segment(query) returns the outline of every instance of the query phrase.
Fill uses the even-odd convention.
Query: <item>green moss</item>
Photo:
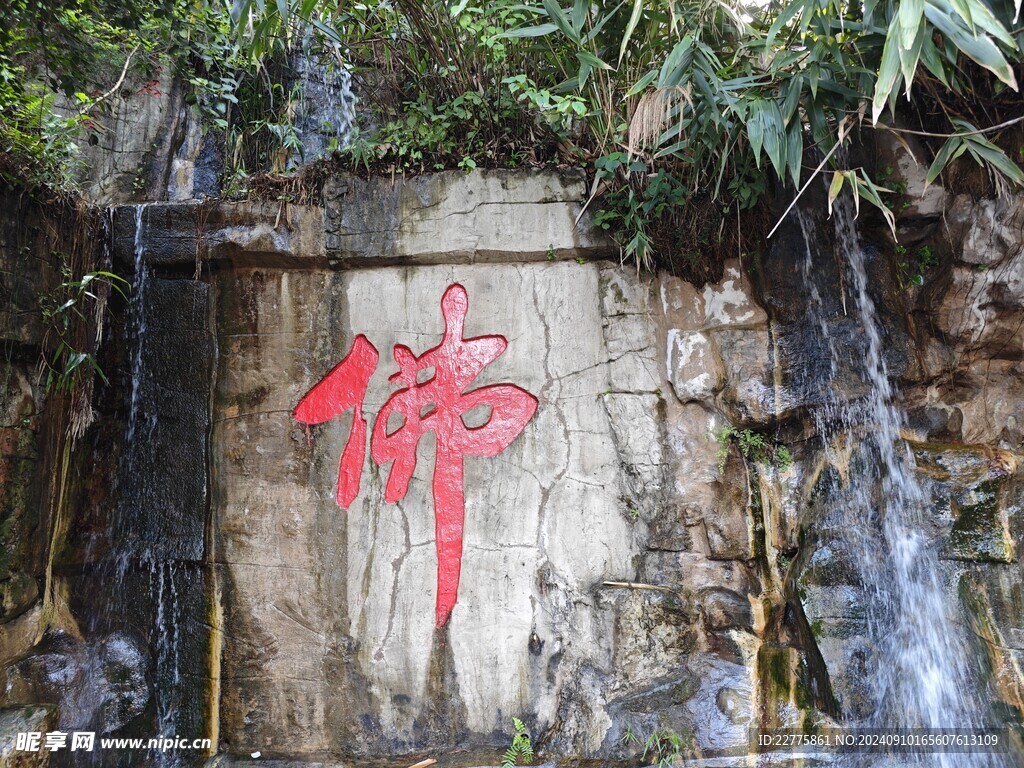
[[[816,478],[808,499],[809,505],[813,506],[820,502],[827,500],[833,492],[833,490],[839,487],[841,478],[837,469],[831,465],[825,465]]]
[[[991,480],[980,483],[971,492],[962,494],[954,508],[958,514],[951,531],[946,554],[953,559],[971,561],[1014,562],[1013,543],[1009,540],[1007,528],[1000,519],[998,500],[999,482]]]
[[[764,501],[762,492],[758,465],[754,464],[750,467],[749,481],[750,485],[750,504],[748,512],[751,516],[753,525],[752,527],[751,556],[755,558],[765,557],[767,552],[764,518]]]
[[[803,658],[795,648],[763,646],[758,650],[757,661],[757,676],[761,693],[762,706],[769,717],[780,710],[779,705],[793,706],[806,713],[813,709],[813,701],[808,683],[809,679],[809,671]],[[801,718],[806,723],[809,718]]]
[[[788,700],[789,690],[789,649],[774,648],[769,646],[763,646],[759,649],[757,659],[759,676],[762,684],[762,689],[772,693],[775,700]]]

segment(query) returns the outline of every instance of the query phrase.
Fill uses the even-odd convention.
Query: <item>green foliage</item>
[[[912,285],[919,286],[924,284],[927,273],[939,264],[931,246],[926,245],[922,246],[911,253],[902,245],[896,245],[897,261],[897,278],[902,289]]]
[[[468,169],[481,165],[511,165],[552,156],[554,144],[585,107],[581,99],[555,94],[546,87],[553,81],[538,67],[539,61],[528,53],[529,44],[503,37],[501,33],[526,19],[521,5],[505,0],[486,2],[403,2],[353,7],[332,22],[340,34],[344,34],[347,51],[346,63],[373,85],[363,90],[366,107],[375,112],[380,126],[364,146],[349,152],[354,164],[418,171],[457,166]]]
[[[1007,181],[1024,187],[1024,171],[1006,156],[1004,152],[991,142],[984,138],[972,124],[965,120],[955,119],[951,121],[960,133],[949,137],[936,154],[934,160],[928,170],[926,184],[934,182],[949,163],[955,160],[966,152],[980,165],[989,169],[994,181],[1005,186]]]
[[[98,270],[87,273],[77,280],[72,280],[67,272],[65,281],[41,301],[42,314],[47,326],[47,338],[43,346],[54,350],[42,358],[47,391],[57,391],[70,392],[84,370],[98,374],[105,383],[106,377],[92,354],[81,349],[76,341],[79,322],[86,325],[90,322],[87,313],[95,313],[96,305],[103,301],[97,293],[112,289],[124,296],[123,288],[128,282],[116,274],[106,271]],[[51,344],[50,335],[56,336]]]
[[[806,143],[832,148],[849,139],[848,118],[871,109],[876,124],[888,105],[893,113],[900,82],[909,86],[922,66],[928,97],[958,135],[970,130],[956,111],[969,106],[978,74],[964,68],[968,59],[993,72],[1001,84],[1017,88],[1010,63],[1022,62],[1020,41],[1009,34],[1016,9],[1006,2],[986,6],[981,0],[948,3],[942,0],[842,4],[836,0],[793,0],[770,5],[762,17],[750,21],[745,6],[731,2],[635,2],[594,8],[578,2],[569,11],[552,2],[531,8],[537,20],[510,33],[553,40],[550,51],[575,50],[575,62],[566,53],[555,57],[568,78],[558,87],[588,98],[592,142],[601,152],[625,143],[631,162],[620,164],[618,182],[633,191],[610,201],[611,214],[602,221],[614,230],[625,252],[644,265],[653,242],[643,203],[658,195],[639,190],[669,168],[686,190],[700,191],[740,211],[753,205],[765,189],[763,168],[781,184],[802,185]],[[993,144],[976,133],[948,139],[946,157],[967,151],[999,181],[1024,185],[1024,174]],[[880,210],[894,230],[894,219],[882,196],[887,190],[872,183],[867,169],[838,166],[842,153],[832,153],[832,198],[846,185],[857,203],[863,198]],[[941,152],[933,169],[936,175],[946,163]]]
[[[602,209],[595,216],[595,224],[620,236],[629,235],[623,244],[624,252],[642,268],[653,268],[654,240],[652,230],[668,211],[685,205],[692,192],[668,171],[646,175],[644,184],[629,183],[647,170],[647,165],[640,160],[632,159],[627,152],[613,152],[595,159],[596,183],[607,182],[611,190],[606,195]],[[617,186],[615,182],[620,175],[628,182]]]
[[[828,194],[828,208],[831,215],[833,206],[844,185],[850,189],[855,205],[856,211],[859,212],[861,198],[865,199],[881,211],[895,239],[896,231],[895,217],[892,212],[881,199],[881,193],[893,191],[888,189],[877,187],[863,168],[858,170],[834,171]]]
[[[284,91],[282,70],[274,68],[291,50],[285,40],[262,44],[257,54],[253,39],[240,36],[221,0],[145,0],[124,5],[113,0],[12,0],[0,31],[0,150],[9,178],[74,191],[81,173],[80,145],[99,141],[103,131],[99,120],[116,96],[129,88],[140,98],[159,96],[160,74],[168,66],[189,86],[185,99],[198,107],[207,128],[223,134],[234,166],[244,168],[247,162],[261,170],[282,171],[281,154],[292,155],[297,145],[289,119],[295,95]]]
[[[511,744],[504,754],[502,760],[502,768],[513,768],[518,765],[530,765],[534,757],[534,753],[530,734],[524,723],[519,718],[512,718],[515,733]]]
[[[105,89],[112,85],[130,51],[143,43],[137,32],[146,19],[143,11],[105,0],[64,0],[55,3],[42,0],[11,0],[5,7],[0,33],[0,153],[8,159],[6,175],[32,180],[39,179],[64,188],[73,186],[78,173],[76,139],[80,138],[80,128],[91,123],[90,113],[103,101]]]
[[[627,729],[622,739],[623,743],[629,746],[642,746],[641,759],[647,761],[647,765],[655,765],[659,768],[671,768],[689,753],[695,752],[696,742],[692,734],[681,735],[673,730],[664,728],[654,731],[645,738],[634,733],[631,729]]]
[[[300,49],[353,71],[373,130],[362,132],[343,152],[358,170],[411,171],[554,163],[592,166],[599,222],[640,267],[652,267],[656,255],[702,255],[725,236],[758,240],[757,227],[722,225],[744,218],[773,187],[804,188],[819,171],[831,178],[831,200],[845,191],[875,207],[894,228],[889,196],[903,191],[873,181],[871,168],[851,165],[840,150],[860,128],[888,122],[910,123],[934,139],[929,184],[958,158],[970,158],[988,169],[998,192],[1024,183],[1024,171],[1000,148],[999,121],[1020,116],[1015,73],[1024,62],[1013,0],[867,0],[778,0],[756,11],[739,0],[624,0],[614,3],[495,0],[408,0],[335,4],[310,0],[146,0],[123,7],[112,0],[12,0],[0,41],[0,151],[32,160],[41,175],[65,185],[75,177],[76,142],[103,108],[105,95],[134,52],[136,75],[168,59],[190,85],[190,97],[225,143],[232,189],[243,194],[253,173],[286,171],[299,146],[290,118],[301,95],[288,85],[288,56]],[[915,104],[905,108],[897,100],[915,86]],[[809,168],[810,145],[821,151]]]
[[[792,455],[788,448],[784,445],[773,442],[761,434],[748,429],[740,429],[728,424],[710,434],[718,444],[718,469],[720,473],[724,471],[730,448],[735,445],[744,459],[759,464],[772,467],[784,473],[792,464]]]

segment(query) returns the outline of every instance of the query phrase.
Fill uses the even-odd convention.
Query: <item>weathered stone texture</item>
[[[523,261],[609,256],[617,252],[612,243],[590,224],[589,212],[577,226],[585,193],[583,175],[520,171],[486,171],[469,174],[452,171],[397,179],[334,176],[325,185],[325,243],[330,261],[347,265],[426,263],[467,263],[514,259]]]
[[[323,251],[323,211],[319,207],[273,203],[191,203],[147,203],[142,213],[144,263],[155,267],[194,266],[198,275],[203,264],[213,261],[227,262],[240,268],[265,265],[298,269],[327,266]],[[137,211],[133,205],[115,208],[112,237],[119,266],[125,269],[134,269]]]
[[[804,235],[828,245],[808,221],[788,223],[762,259],[726,262],[721,280],[699,288],[669,275],[640,275],[602,257],[615,251],[583,221],[574,229],[584,185],[573,175],[488,172],[370,180],[341,175],[327,181],[325,208],[272,205],[150,205],[143,212],[144,261],[156,272],[150,301],[165,321],[153,323],[144,389],[171,451],[134,447],[156,479],[139,520],[162,541],[154,551],[189,564],[167,576],[179,599],[184,641],[218,718],[218,765],[364,765],[373,760],[447,755],[462,765],[490,763],[508,743],[511,717],[521,717],[551,759],[639,760],[644,747],[623,738],[670,731],[693,737],[691,750],[746,749],[751,725],[805,724],[870,715],[874,702],[863,673],[874,661],[859,565],[833,544],[847,533],[830,513],[842,503],[851,462],[863,460],[861,436],[827,407],[864,396],[864,336],[846,304],[842,266],[831,255],[809,276]],[[907,310],[887,253],[870,248],[868,266],[892,378],[905,386],[906,428],[930,504],[922,528],[941,561],[952,605],[959,601],[1004,712],[1022,711],[1021,553],[1024,519],[1019,472],[1020,349],[1011,327],[1022,317],[1011,207],[958,200],[947,271]],[[466,335],[502,334],[510,344],[476,384],[513,383],[537,396],[538,410],[521,435],[498,457],[465,459],[465,543],[459,599],[447,627],[435,630],[434,435],[423,438],[409,492],[398,504],[382,500],[389,469],[364,456],[360,493],[347,511],[335,504],[338,466],[353,414],[305,429],[291,411],[364,333],[381,355],[362,413],[371,423],[391,392],[396,343],[420,354],[442,338],[441,295],[455,281],[469,291]],[[0,627],[0,656],[20,645],[39,616],[31,582],[12,572],[0,607],[14,618]],[[34,418],[37,394],[19,368],[2,412],[7,445],[23,440],[19,419]],[[792,450],[793,466],[743,450],[726,425]],[[113,222],[119,262],[133,263],[136,210],[121,209]],[[939,224],[934,193],[913,208],[914,237]],[[27,677],[15,663],[7,680],[29,700]],[[93,576],[82,576],[72,607],[81,606]],[[132,571],[121,607],[146,574]],[[805,317],[809,302],[821,307],[820,328]],[[84,665],[96,647],[71,643]]]
[[[31,732],[43,733],[53,729],[56,724],[56,712],[53,707],[22,707],[0,710],[0,767],[5,768],[47,768],[50,764],[51,752],[44,750],[36,752],[27,752],[16,749],[18,733]]]
[[[550,265],[398,268],[352,273],[240,271],[221,278],[218,286],[220,364],[214,433],[216,554],[225,596],[222,736],[233,752],[254,748],[312,755],[332,751],[380,752],[383,743],[398,752],[464,735],[470,744],[505,728],[510,715],[525,715],[543,729],[553,725],[558,708],[578,694],[574,677],[584,665],[613,676],[610,644],[591,591],[605,578],[632,579],[633,528],[621,497],[630,478],[659,478],[658,435],[621,442],[613,426],[655,411],[656,394],[610,395],[609,351],[602,330],[599,270],[569,262]],[[395,505],[381,503],[384,470],[366,466],[360,496],[346,513],[334,503],[336,472],[349,418],[305,431],[290,420],[290,409],[347,351],[355,333],[366,333],[382,355],[363,413],[371,420],[389,393],[390,351],[399,342],[419,353],[438,342],[442,329],[440,295],[453,280],[465,286],[471,299],[466,336],[501,332],[510,342],[506,353],[481,374],[480,383],[513,382],[539,397],[538,414],[512,446],[494,459],[466,459],[466,529],[461,596],[445,632],[433,631],[435,574],[431,490],[432,438],[424,439],[408,497]],[[462,714],[435,733],[424,728],[424,716],[441,704]],[[593,718],[580,738],[601,745],[600,718]],[[303,739],[288,735],[283,725],[298,718]],[[353,721],[347,702],[364,702],[364,716]],[[656,488],[636,486],[633,493],[657,494]]]

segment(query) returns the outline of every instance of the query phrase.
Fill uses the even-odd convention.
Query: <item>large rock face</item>
[[[294,750],[280,725],[297,706],[306,714],[300,748],[309,755],[358,747],[364,754],[479,741],[506,728],[512,715],[525,715],[550,728],[565,688],[586,664],[612,674],[611,649],[592,591],[603,578],[633,580],[634,526],[624,503],[627,459],[660,474],[661,456],[639,434],[636,445],[617,448],[612,419],[643,397],[640,411],[656,411],[657,394],[611,394],[607,344],[602,331],[599,266],[564,262],[534,266],[401,267],[349,272],[238,271],[218,280],[219,383],[214,414],[215,560],[227,591],[221,737],[239,749]],[[382,353],[362,411],[371,422],[394,386],[387,381],[397,368],[387,354],[399,343],[419,354],[439,341],[443,329],[439,297],[455,281],[470,295],[466,337],[498,333],[510,340],[508,350],[481,375],[478,384],[511,382],[537,396],[538,413],[513,445],[494,458],[465,459],[466,516],[461,591],[452,618],[444,630],[434,631],[435,556],[432,487],[435,439],[423,439],[410,491],[398,504],[383,503],[387,469],[365,462],[360,494],[347,512],[334,503],[338,464],[352,419],[337,419],[306,431],[289,413],[304,394],[345,355],[357,333],[365,333]],[[585,736],[596,749],[604,736],[597,723]],[[362,702],[360,717],[352,718],[352,701]]]
[[[574,176],[448,173],[394,184],[340,177],[327,182],[325,208],[161,207],[148,210],[147,260],[159,269],[212,261],[209,313],[217,347],[210,441],[210,508],[206,560],[213,576],[219,750],[237,761],[250,754],[304,760],[464,752],[471,763],[506,743],[511,717],[524,718],[540,747],[553,757],[617,758],[638,753],[650,735],[689,734],[684,752],[746,752],[748,728],[866,718],[875,702],[859,666],[868,658],[864,589],[830,542],[822,477],[843,475],[843,458],[821,450],[810,413],[833,397],[862,397],[867,385],[857,373],[864,344],[826,263],[816,283],[805,276],[798,230],[792,225],[752,281],[747,264],[728,262],[720,282],[697,287],[666,275],[645,278],[604,260],[609,245],[586,229],[572,230],[583,188]],[[293,408],[364,336],[380,355],[361,406],[370,427],[396,385],[393,349],[422,354],[442,339],[441,296],[456,282],[469,294],[465,337],[500,334],[509,345],[472,386],[511,383],[537,398],[537,413],[504,452],[464,462],[465,525],[459,597],[448,624],[436,629],[435,464],[439,444],[431,432],[421,441],[408,494],[395,504],[384,499],[390,468],[363,457],[359,492],[347,510],[335,503],[339,462],[354,423],[351,412],[308,427],[293,418]],[[978,469],[979,448],[922,445],[918,461],[938,511],[929,534],[939,539],[954,603],[957,585],[980,580],[963,615],[978,625],[994,680],[1009,709],[1020,704],[1011,597],[1020,582],[1013,445],[995,469]],[[914,404],[927,385],[911,347],[990,344],[1002,339],[953,329],[954,309],[940,309],[941,340],[911,337],[885,293],[899,291],[882,253],[868,253],[885,327],[889,369],[908,382],[914,423],[941,421],[939,433],[949,437],[955,402]],[[827,334],[803,321],[791,295],[822,305]],[[762,434],[769,453],[740,451],[721,430],[731,424],[734,436]],[[121,243],[135,242],[130,217],[114,223]],[[771,458],[790,437],[794,463]],[[827,338],[845,346],[829,369]]]
[[[129,732],[169,702],[189,714],[175,723],[214,740],[214,765],[358,765],[435,757],[452,766],[495,764],[510,741],[512,717],[524,719],[541,754],[552,761],[597,760],[749,753],[749,729],[853,722],[871,715],[876,693],[863,687],[871,652],[866,592],[830,525],[860,439],[854,428],[823,445],[819,410],[836,399],[857,400],[869,386],[858,373],[865,347],[831,252],[809,280],[803,234],[793,221],[758,262],[728,261],[718,283],[696,286],[666,274],[640,275],[616,262],[612,246],[577,218],[584,187],[574,174],[445,173],[411,180],[333,178],[326,184],[324,206],[165,204],[117,211],[113,228],[118,263],[131,269],[138,244],[152,273],[149,306],[166,320],[155,324],[143,385],[156,410],[155,444],[120,446],[155,478],[133,520],[158,544],[127,571],[148,609],[135,610],[124,596],[76,638],[52,638],[7,668],[8,702],[74,708],[73,691],[52,691],[34,670],[104,658],[109,638],[127,649],[122,685],[99,688],[134,712],[139,665],[149,664],[174,693],[117,730]],[[869,250],[868,268],[883,324],[886,359],[901,392],[917,472],[930,504],[922,531],[939,558],[949,605],[969,629],[1000,719],[1020,724],[1024,707],[1021,549],[1024,543],[1019,427],[1020,297],[1014,282],[1013,209],[957,201],[946,248],[925,289],[903,286],[883,245]],[[394,504],[384,499],[391,466],[373,461],[370,438],[378,412],[397,389],[398,361],[437,346],[444,331],[440,298],[455,283],[469,295],[464,337],[501,335],[508,345],[470,387],[510,383],[537,399],[537,412],[504,451],[464,461],[465,524],[459,597],[447,624],[436,628],[437,561],[434,494],[458,491],[435,474],[438,439],[430,432],[419,442],[409,492]],[[292,416],[297,403],[345,358],[361,334],[380,353],[360,408],[368,424],[358,493],[346,510],[336,503],[339,469],[354,420],[352,410],[309,427]],[[917,237],[941,240],[934,193],[907,213]],[[86,612],[88,585],[103,585],[103,572],[73,580],[71,611]],[[120,548],[71,543],[68,567]],[[19,418],[32,417],[32,389],[21,382],[8,409]],[[11,581],[9,602],[30,617],[37,597]],[[465,416],[468,428],[487,422],[485,407]],[[813,301],[824,328],[807,322],[803,308]],[[96,509],[76,530],[103,529]],[[149,646],[129,630],[149,621]],[[112,386],[130,401],[130,376]],[[980,246],[990,235],[998,254]]]

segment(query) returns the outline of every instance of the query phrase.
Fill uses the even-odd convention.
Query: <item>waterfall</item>
[[[142,356],[146,333],[146,315],[145,306],[149,272],[144,257],[145,252],[144,237],[144,214],[147,204],[143,203],[134,206],[135,221],[134,242],[134,274],[132,286],[131,314],[134,326],[134,338],[131,354],[131,386],[126,443],[131,444],[134,439],[140,411],[140,397],[143,375],[143,365]]]
[[[835,254],[842,266],[841,302],[826,302],[815,280],[815,253],[821,241],[807,216],[798,216],[806,247],[802,266],[809,297],[808,316],[814,333],[821,335],[822,349],[831,354],[825,398],[813,413],[818,433],[833,466],[841,467],[828,491],[829,507],[819,527],[827,532],[827,547],[845,549],[860,585],[860,599],[866,605],[865,632],[872,656],[865,665],[872,700],[869,713],[852,725],[890,730],[910,728],[980,729],[989,724],[988,707],[982,697],[984,690],[973,667],[965,631],[957,617],[957,605],[947,594],[938,555],[940,543],[926,536],[929,500],[917,477],[912,449],[901,436],[905,416],[897,404],[884,353],[882,323],[869,290],[869,256],[858,240],[852,202],[841,196],[833,213]],[[933,753],[901,756],[892,765],[923,765],[947,768],[976,768],[1005,765],[998,754]],[[836,312],[845,312],[860,330],[857,346],[835,336]],[[851,755],[853,765],[880,766],[877,755]],[[856,396],[843,395],[851,369],[860,377]]]
[[[356,120],[356,101],[350,70],[327,58],[302,52],[295,52],[288,58],[295,72],[293,90],[298,96],[292,123],[297,145],[289,160],[289,168],[296,168],[323,158],[348,145]]]
[[[178,601],[178,582],[182,577],[174,563],[161,548],[159,518],[154,509],[150,490],[155,456],[157,411],[152,401],[158,384],[148,362],[149,318],[153,277],[146,262],[145,215],[147,204],[134,205],[134,268],[130,312],[130,385],[122,464],[120,469],[118,513],[114,529],[121,542],[116,545],[116,574],[113,587],[116,594],[132,585],[143,585],[147,594],[141,595],[143,612],[151,619],[148,642],[153,661],[153,683],[150,690],[155,706],[155,736],[174,737],[180,696],[181,664],[177,623],[180,619]],[[180,755],[172,752],[151,754],[152,764],[164,768],[180,765]],[[108,611],[113,609],[123,598],[109,600]]]

